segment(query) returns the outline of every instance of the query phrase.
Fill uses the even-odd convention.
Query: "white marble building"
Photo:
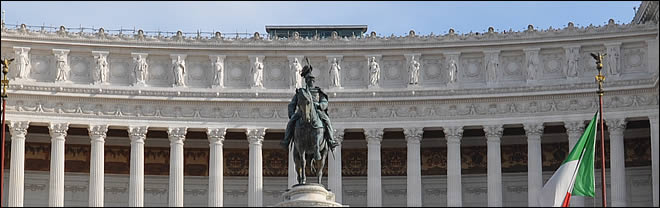
[[[566,28],[539,30],[532,27],[524,31],[500,33],[491,29],[483,34],[416,35],[385,37],[344,38],[275,40],[256,36],[252,38],[188,37],[180,33],[171,37],[145,35],[142,31],[134,35],[78,32],[64,28],[56,32],[44,32],[23,27],[1,27],[1,57],[17,57],[12,65],[7,110],[8,129],[3,206],[271,206],[281,201],[279,197],[294,181],[287,175],[287,153],[278,146],[287,121],[286,105],[292,97],[291,64],[295,58],[309,57],[318,83],[330,96],[329,113],[342,145],[330,159],[327,181],[338,202],[352,206],[534,206],[540,189],[582,133],[585,124],[599,108],[595,80],[595,63],[588,53],[606,52],[604,109],[606,124],[608,202],[610,206],[659,206],[658,143],[658,2],[643,2],[632,23],[582,27],[569,23]],[[577,206],[600,206],[600,174],[596,174],[597,197],[591,198],[575,197],[571,202]],[[341,64],[341,88],[327,88],[330,84],[329,69],[335,59]],[[369,61],[373,57],[380,66],[378,87],[369,87]],[[409,87],[409,64],[413,55],[420,64],[418,85]],[[263,65],[263,87],[255,88],[251,68]],[[183,81],[174,81],[184,68]]]

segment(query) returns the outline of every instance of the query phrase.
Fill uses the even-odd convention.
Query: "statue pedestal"
[[[275,207],[339,207],[346,206],[335,202],[335,197],[334,193],[327,191],[322,185],[318,184],[299,184],[294,186],[288,190],[281,197],[285,200],[275,205]]]

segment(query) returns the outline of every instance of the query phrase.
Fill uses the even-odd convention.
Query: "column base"
[[[283,201],[275,205],[275,207],[348,207],[347,205],[343,205],[335,202],[335,194],[325,189],[322,185],[318,184],[298,184],[289,189],[282,195]]]

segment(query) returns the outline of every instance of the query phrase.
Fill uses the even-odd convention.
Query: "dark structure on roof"
[[[290,38],[294,37],[295,32],[298,32],[300,38],[313,38],[318,35],[321,39],[322,38],[332,37],[332,32],[337,32],[338,37],[350,37],[355,36],[359,37],[363,35],[367,30],[367,25],[275,25],[271,26],[265,26],[266,31],[270,37],[283,38]]]

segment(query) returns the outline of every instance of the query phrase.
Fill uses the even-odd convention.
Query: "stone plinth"
[[[345,206],[335,202],[335,197],[334,193],[327,191],[322,185],[316,184],[303,184],[299,185],[295,185],[290,189],[285,192],[281,197],[285,200],[275,205],[275,207],[340,207]]]

